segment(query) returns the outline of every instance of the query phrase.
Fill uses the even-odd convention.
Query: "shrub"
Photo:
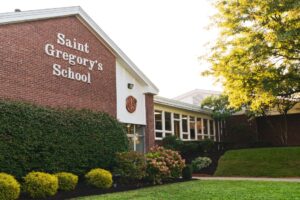
[[[197,171],[198,171],[209,166],[212,162],[212,160],[210,158],[206,157],[197,157],[196,159],[192,161],[192,165],[194,170]]]
[[[78,176],[75,175],[71,173],[63,172],[59,172],[61,173],[56,173],[55,175],[58,179],[59,189],[65,191],[69,191],[74,190],[78,182]]]
[[[175,136],[165,136],[167,137],[163,138],[162,142],[162,146],[167,149],[169,149],[179,151],[183,144],[184,144],[182,140],[181,140]]]
[[[18,199],[20,192],[20,185],[16,179],[12,176],[8,174],[4,173],[0,173],[0,200],[13,200]]]
[[[192,178],[193,169],[192,165],[187,165],[183,168],[182,173],[182,178],[188,180]]]
[[[183,160],[178,152],[169,149],[165,149],[162,147],[156,146],[152,148],[151,147],[150,153],[146,154],[147,160],[147,174],[149,179],[152,180],[154,184],[158,183],[162,183],[162,180],[166,178],[179,178],[185,165],[185,161]]]
[[[206,139],[200,142],[200,146],[203,152],[209,152],[213,149],[214,145],[214,141],[210,139]]]
[[[56,176],[47,173],[41,172],[29,172],[24,178],[24,191],[29,194],[30,197],[35,198],[44,198],[48,196],[52,196],[56,194],[58,189],[58,180]]]
[[[113,182],[112,178],[112,174],[108,171],[103,169],[97,168],[95,169],[93,169],[86,174],[85,177],[87,181],[88,184],[96,187],[102,189],[106,189],[111,187]]]
[[[19,178],[24,176],[31,171],[46,171],[52,173],[60,171],[67,171],[75,174],[82,175],[89,169],[98,167],[105,168],[112,166],[116,152],[128,151],[128,140],[122,124],[108,114],[83,110],[53,109],[23,103],[3,101],[0,100],[0,161],[1,171],[14,175]]]
[[[145,177],[146,175],[146,159],[144,155],[140,153],[132,151],[130,152],[117,153],[116,160],[116,166],[114,170],[114,173],[119,175],[120,176],[122,181],[126,182],[134,180],[139,180]]]

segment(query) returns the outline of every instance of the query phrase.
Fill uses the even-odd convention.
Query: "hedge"
[[[104,168],[111,169],[116,152],[128,151],[128,140],[122,124],[107,114],[85,110],[59,109],[48,108],[25,103],[0,100],[0,161],[1,171],[14,175],[19,178],[31,171],[44,171],[52,173],[66,171],[81,175],[92,168],[100,167]]]

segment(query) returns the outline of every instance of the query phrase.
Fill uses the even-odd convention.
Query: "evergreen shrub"
[[[67,171],[75,174],[82,175],[89,169],[97,167],[107,168],[112,167],[116,152],[123,152],[128,150],[128,140],[122,124],[112,117],[107,114],[85,110],[57,109],[43,107],[25,103],[15,102],[0,100],[0,161],[1,171],[14,175],[19,178],[25,176],[28,172],[35,171],[45,171],[52,173]]]

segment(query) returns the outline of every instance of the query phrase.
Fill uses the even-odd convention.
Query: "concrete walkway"
[[[193,177],[193,179],[206,180],[231,180],[233,181],[238,180],[255,181],[269,181],[286,182],[299,182],[300,184],[300,178],[268,178],[260,177],[262,178],[244,177]]]

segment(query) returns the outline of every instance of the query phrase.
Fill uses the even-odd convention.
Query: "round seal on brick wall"
[[[126,108],[129,113],[131,113],[135,112],[137,104],[137,99],[136,99],[132,96],[128,96],[126,99]]]

